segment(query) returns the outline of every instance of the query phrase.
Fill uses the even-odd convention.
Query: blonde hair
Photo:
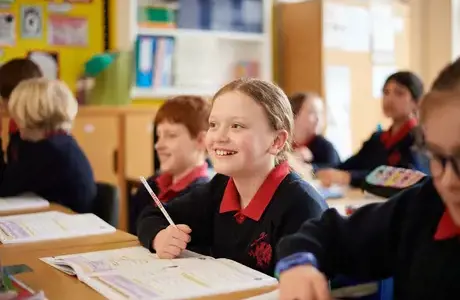
[[[8,104],[9,112],[20,128],[50,131],[63,130],[69,132],[71,128],[78,110],[78,104],[72,93],[66,84],[57,80],[51,80],[44,78],[36,78],[23,81],[13,90]]]
[[[263,108],[266,114],[270,126],[274,131],[285,130],[288,132],[288,139],[282,149],[278,154],[276,158],[276,164],[287,160],[286,153],[291,151],[291,145],[293,122],[293,113],[288,98],[281,88],[270,82],[252,78],[242,78],[233,81],[221,88],[214,96],[212,100],[212,104],[221,95],[229,92],[236,91],[240,92],[251,98]]]

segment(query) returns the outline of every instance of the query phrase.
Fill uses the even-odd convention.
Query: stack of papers
[[[115,232],[115,228],[93,214],[70,215],[61,212],[51,211],[45,212],[16,215],[12,216],[0,217],[0,242],[4,244],[11,244],[49,240],[56,239],[70,238],[93,235],[103,234]]]
[[[211,257],[188,253],[183,257],[175,259],[160,259],[143,247],[131,247],[119,249],[43,258],[41,260],[70,275],[76,275],[78,279],[94,289],[105,297],[112,300],[123,299],[182,299],[209,296],[258,288],[268,286],[275,286],[278,281],[274,278],[227,259],[215,259]]]
[[[22,210],[33,209],[37,209],[49,207],[50,203],[46,200],[37,196],[33,195],[21,195],[23,196],[10,197],[0,198],[0,212],[9,211]]]

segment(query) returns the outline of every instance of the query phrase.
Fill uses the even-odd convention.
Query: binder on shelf
[[[173,63],[174,47],[175,42],[173,38],[169,37],[142,36],[138,38],[136,72],[136,87],[149,89],[171,87],[173,79],[172,68]]]

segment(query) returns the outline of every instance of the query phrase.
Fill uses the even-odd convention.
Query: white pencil
[[[163,206],[161,202],[157,197],[147,182],[144,177],[140,176],[140,179],[143,184],[155,202],[167,220],[168,220],[169,224],[175,227],[177,226],[175,224]]]

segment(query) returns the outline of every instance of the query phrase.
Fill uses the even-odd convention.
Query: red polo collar
[[[443,213],[443,214],[438,224],[438,225],[434,238],[436,240],[443,240],[452,238],[460,235],[460,227],[455,224],[447,210]]]
[[[308,147],[311,143],[316,137],[316,135],[313,135],[313,136],[306,140],[307,141],[302,144],[300,144],[293,142],[292,147],[294,148],[292,149],[296,149],[300,148],[305,147],[309,148]]]
[[[199,178],[208,177],[208,164],[204,163],[203,165],[196,167],[183,177],[179,180],[173,183],[173,175],[166,173],[164,173],[156,177],[155,181],[158,187],[160,192],[158,197],[162,202],[166,202],[183,190]]]
[[[16,123],[13,119],[10,119],[9,124],[9,128],[8,130],[10,134],[13,134],[19,131],[19,129]]]
[[[381,134],[380,138],[386,149],[390,148],[400,141],[405,138],[410,131],[415,127],[417,126],[417,121],[415,118],[411,118],[403,124],[403,125],[398,131],[393,134],[391,134],[391,128]]]
[[[219,213],[224,213],[232,211],[237,211],[255,221],[259,221],[265,209],[270,202],[275,192],[280,184],[289,173],[290,169],[287,162],[283,162],[274,168],[269,174],[247,206],[243,209],[241,209],[240,202],[240,198],[234,182],[232,178],[228,181],[222,200]]]

